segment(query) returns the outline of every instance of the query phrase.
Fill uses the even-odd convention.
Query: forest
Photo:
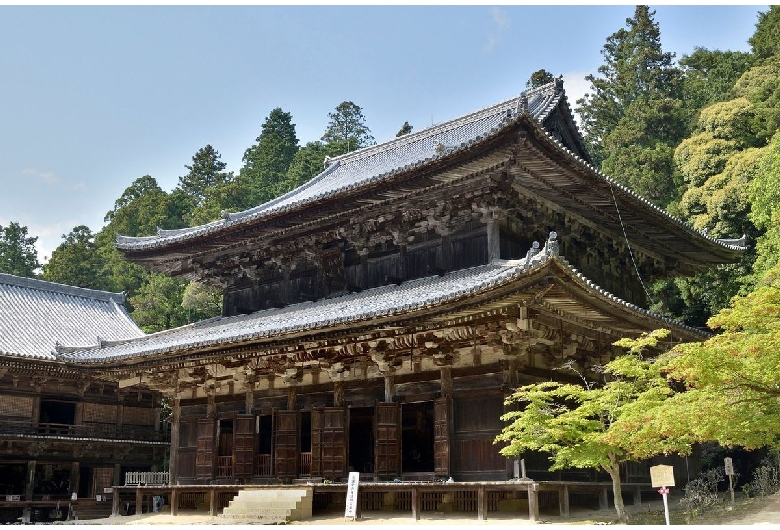
[[[693,278],[679,278],[658,282],[649,287],[647,308],[700,328],[735,296],[748,294],[777,262],[780,248],[777,166],[780,162],[780,24],[780,11],[774,6],[757,16],[756,30],[749,40],[750,53],[699,48],[675,61],[675,54],[663,49],[660,29],[648,7],[638,6],[632,19],[607,38],[601,52],[605,63],[586,79],[591,86],[584,98],[570,104],[580,117],[581,132],[599,169],[694,227],[716,238],[747,237],[749,249],[740,263],[710,270]],[[238,174],[226,172],[219,151],[208,144],[197,151],[173,190],[162,190],[153,176],[144,174],[131,183],[106,213],[103,228],[96,234],[84,225],[73,227],[43,266],[38,263],[34,235],[14,221],[0,228],[0,272],[96,289],[127,293],[132,317],[148,333],[174,327],[219,313],[220,294],[211,288],[152,273],[123,260],[113,245],[116,235],[139,236],[155,234],[157,228],[172,229],[199,225],[218,219],[222,211],[240,211],[263,203],[306,182],[322,170],[324,159],[375,143],[360,106],[347,100],[336,107],[320,140],[300,145],[291,114],[277,107],[268,114],[253,145],[246,148]],[[530,89],[552,80],[555,74],[540,68],[525,84]],[[413,129],[407,121],[398,132],[399,137]]]

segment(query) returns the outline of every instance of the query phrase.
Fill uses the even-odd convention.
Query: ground
[[[532,524],[526,517],[512,514],[490,512],[486,521],[478,522],[475,514],[423,512],[420,521],[413,521],[409,512],[365,512],[363,519],[344,521],[343,512],[332,511],[326,514],[318,514],[310,520],[290,523],[294,525],[327,525],[335,528],[347,525],[370,525],[379,524],[407,528],[413,525],[433,525],[443,528],[455,525],[502,525],[506,527]],[[716,524],[735,525],[768,525],[780,527],[780,493],[768,497],[755,499],[739,499],[734,508],[719,510],[691,521],[692,526],[708,526]],[[160,527],[206,526],[237,523],[225,518],[210,516],[203,512],[182,510],[174,517],[167,513],[157,513],[114,517],[96,520],[62,523],[81,526],[96,525],[161,525]],[[581,509],[572,509],[570,518],[565,520],[550,513],[541,513],[539,524],[550,524],[556,526],[609,524],[614,518],[614,510],[604,511]],[[665,525],[663,507],[661,499],[655,499],[638,506],[629,506],[633,522],[645,525]],[[672,515],[671,524],[686,524],[685,516],[679,509],[677,500],[672,497],[669,504]]]

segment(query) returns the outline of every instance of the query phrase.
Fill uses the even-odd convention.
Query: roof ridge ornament
[[[528,99],[525,92],[519,96],[516,108],[516,114],[519,115],[524,114],[528,114]]]

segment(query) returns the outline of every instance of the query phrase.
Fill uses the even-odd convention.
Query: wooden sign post
[[[347,488],[345,512],[345,522],[348,517],[352,517],[353,521],[356,519],[359,499],[358,496],[359,472],[350,472],[349,474]]]
[[[675,486],[673,470],[673,466],[663,465],[659,465],[650,467],[651,481],[652,487],[659,487],[659,492],[663,498],[666,525],[670,525],[668,505],[667,497],[669,492],[669,486]]]
[[[732,458],[727,457],[724,459],[725,471],[726,474],[729,478],[729,483],[730,501],[733,506],[735,502],[734,495],[734,487],[733,481],[734,475],[734,471]]]

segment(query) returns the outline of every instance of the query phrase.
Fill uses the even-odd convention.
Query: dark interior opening
[[[307,452],[311,452],[311,411],[306,411],[301,413],[301,420],[300,443],[300,452],[304,453]]]
[[[92,468],[88,467],[82,466],[79,471],[79,477],[78,498],[87,498],[91,497],[92,491]]]
[[[219,433],[218,456],[232,456],[233,450],[233,420],[223,420],[225,419],[219,421]]]
[[[24,464],[6,464],[0,466],[0,495],[24,495],[25,491],[25,473],[27,466]]]
[[[259,417],[258,454],[272,454],[272,415],[264,415]]]
[[[402,407],[402,472],[434,472],[434,411],[433,402],[404,403]]]
[[[369,473],[373,472],[374,457],[374,432],[373,425],[374,407],[350,408],[349,425],[349,470],[364,473]]]
[[[46,424],[57,424],[74,425],[75,421],[75,403],[70,402],[42,400],[40,406],[39,422]]]

